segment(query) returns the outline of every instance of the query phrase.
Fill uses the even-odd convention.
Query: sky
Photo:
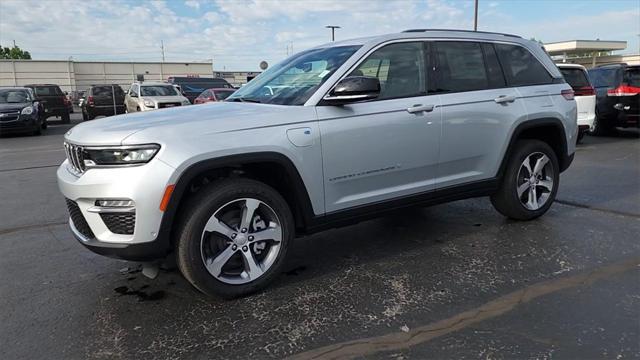
[[[409,28],[473,29],[473,0],[236,0],[178,0],[162,1],[140,0],[83,1],[51,0],[0,0],[0,46],[11,46],[14,40],[19,47],[30,52],[34,59],[112,60],[131,61],[162,61],[161,40],[164,44],[166,61],[212,61],[214,70],[255,71],[263,60],[273,65],[289,54],[330,41],[330,31],[325,25],[342,26],[336,32],[336,40],[398,32]],[[549,42],[577,39],[623,40],[628,42],[626,53],[640,53],[640,0],[479,0],[478,30],[505,32]]]

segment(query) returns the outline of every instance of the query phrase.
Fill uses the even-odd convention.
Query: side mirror
[[[340,81],[323,99],[324,102],[331,105],[338,105],[365,100],[376,99],[380,94],[380,84],[378,79],[374,77],[362,76],[350,76]]]

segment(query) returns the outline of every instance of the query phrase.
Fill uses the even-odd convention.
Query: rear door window
[[[591,86],[587,77],[585,71],[579,68],[560,68],[561,73],[567,82],[573,89],[577,89]]]
[[[553,78],[546,69],[526,48],[517,45],[501,44],[495,44],[496,50],[507,80],[510,86],[522,86],[548,84],[552,82]]]
[[[436,55],[437,61],[435,75],[438,92],[457,92],[478,90],[490,88],[490,79],[485,62],[481,44],[472,42],[436,42]]]

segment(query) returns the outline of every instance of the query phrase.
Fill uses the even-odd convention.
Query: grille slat
[[[135,213],[102,213],[100,215],[103,221],[107,227],[112,233],[125,235],[131,235],[134,233],[135,225],[135,220],[136,216]]]
[[[70,165],[74,172],[81,174],[85,171],[86,168],[84,162],[84,151],[83,147],[65,142],[64,144],[65,150],[66,155]]]
[[[89,239],[95,238],[94,234],[83,215],[79,207],[75,201],[66,198],[66,202],[71,219],[76,229],[84,236]]]

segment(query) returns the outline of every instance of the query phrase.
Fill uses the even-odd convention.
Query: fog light
[[[104,199],[106,200],[96,200],[95,204],[96,206],[105,207],[131,207],[135,206],[133,200],[108,200]]]

